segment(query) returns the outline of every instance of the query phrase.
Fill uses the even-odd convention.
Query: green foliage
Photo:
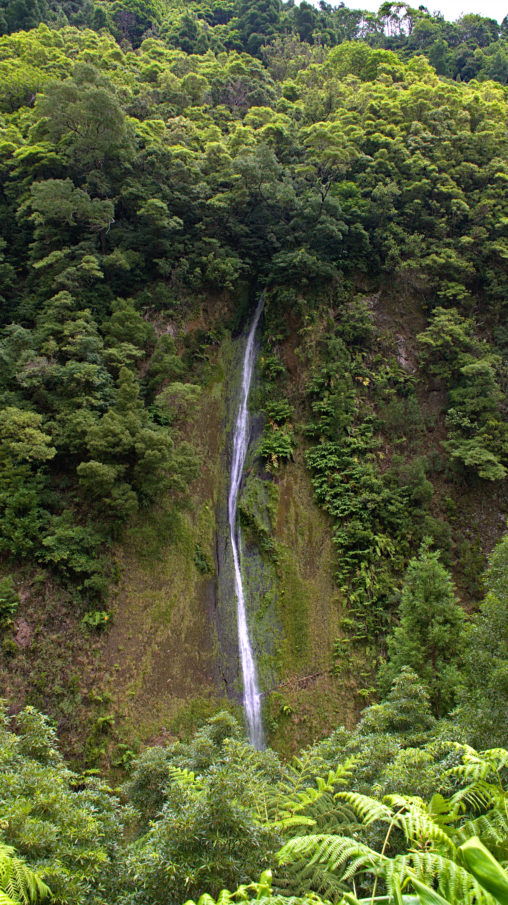
[[[388,685],[403,666],[410,666],[429,689],[432,702],[437,714],[441,715],[451,709],[460,683],[460,662],[463,645],[464,614],[456,600],[450,576],[439,561],[439,554],[431,552],[424,544],[418,557],[410,561],[403,585],[400,609],[400,622],[388,640],[388,662],[381,672],[381,681]]]
[[[11,574],[0,579],[0,625],[4,626],[9,624],[13,616],[16,614],[19,603],[19,596],[15,589]]]
[[[273,422],[270,427],[266,429],[263,438],[259,447],[259,454],[265,462],[270,468],[277,469],[281,462],[288,461],[293,458],[294,444],[294,439],[291,426],[280,427]]]
[[[81,621],[81,623],[84,627],[96,629],[101,629],[106,626],[110,618],[110,614],[106,611],[93,610],[85,614]]]
[[[313,374],[308,385],[308,396],[313,417],[305,432],[315,441],[305,457],[311,472],[316,499],[332,517],[334,545],[336,549],[336,576],[339,587],[347,600],[354,620],[359,626],[355,637],[360,640],[364,631],[370,638],[384,628],[394,601],[393,587],[405,565],[411,546],[422,537],[426,509],[432,496],[432,486],[427,479],[423,462],[416,460],[408,467],[394,455],[390,469],[382,469],[382,457],[378,452],[380,441],[377,434],[382,422],[376,417],[373,401],[378,402],[384,413],[385,392],[391,399],[397,373],[394,368],[378,373],[375,386],[371,387],[372,379],[363,343],[371,343],[372,331],[363,331],[356,336],[360,347],[349,351],[341,335],[342,324],[329,323],[325,326],[332,334],[323,340],[318,358],[324,363]],[[407,393],[407,387],[401,378],[402,390]]]
[[[504,896],[506,874],[476,836],[479,825],[487,835],[492,822],[506,820],[502,810],[505,793],[501,790],[486,791],[480,806],[486,812],[484,822],[469,815],[464,818],[458,802],[474,797],[478,774],[488,775],[505,760],[506,751],[487,751],[481,756],[471,749],[464,749],[464,765],[453,768],[451,772],[466,778],[466,786],[448,801],[441,796],[434,796],[427,805],[421,798],[410,798],[400,795],[387,795],[382,801],[354,792],[338,792],[337,797],[357,816],[360,826],[366,831],[384,824],[386,829],[375,846],[361,840],[359,832],[352,836],[317,834],[299,836],[287,842],[279,854],[282,865],[300,858],[311,859],[311,865],[325,865],[336,878],[336,895],[342,893],[346,902],[358,901],[346,891],[352,881],[367,893],[366,877],[373,878],[369,893],[373,901],[379,888],[389,901],[400,901],[400,891],[413,885],[422,902],[431,902],[433,889],[438,901],[448,903],[487,901],[485,889]]]
[[[453,339],[448,367],[450,459],[487,480],[500,480],[506,464],[502,366],[495,351],[476,340],[468,318],[476,297],[500,342],[506,293],[504,218],[505,99],[501,88],[480,81],[504,70],[505,35],[488,19],[466,17],[453,26],[422,11],[385,9],[364,21],[359,11],[268,3],[198,2],[184,13],[172,3],[117,0],[113,3],[37,0],[2,5],[0,165],[8,190],[2,198],[0,280],[6,329],[2,344],[2,410],[23,418],[44,436],[45,458],[11,462],[0,487],[3,550],[19,558],[40,554],[47,522],[76,506],[79,525],[92,516],[110,537],[167,482],[177,496],[193,471],[190,449],[174,447],[172,411],[146,410],[168,383],[186,386],[179,318],[152,326],[158,316],[174,315],[190,293],[236,291],[240,280],[258,279],[273,291],[273,309],[286,310],[281,290],[343,283],[355,273],[387,271],[402,288],[424,293],[431,306],[455,304],[464,322],[453,325],[453,309],[442,308],[432,335],[437,344]],[[310,451],[318,496],[337,524],[338,582],[359,612],[374,610],[372,624],[381,622],[395,574],[400,574],[422,528],[407,514],[412,490],[378,468],[376,424],[362,426],[372,375],[364,362],[375,346],[370,305],[356,296],[341,305],[339,334],[346,350],[331,345],[327,354],[343,364],[308,387],[315,434],[342,448]],[[272,394],[267,400],[263,457],[275,467],[294,456],[293,396],[285,387],[286,403]],[[422,427],[415,396],[398,390],[386,408],[396,439]],[[274,380],[284,365],[276,342],[266,357],[263,374]],[[127,385],[124,370],[131,372],[132,412],[121,411],[118,402]],[[440,71],[462,82],[441,82],[419,54],[438,60]],[[193,385],[199,382],[198,357],[190,356]],[[335,487],[337,470],[345,474],[342,488]],[[481,79],[472,86],[461,84],[474,75]],[[60,498],[48,504],[47,487]],[[364,411],[354,412],[360,394]]]
[[[196,0],[189,9],[161,0],[0,0],[0,294],[3,330],[0,339],[0,554],[16,563],[40,563],[91,604],[86,619],[103,619],[107,581],[104,553],[136,513],[162,496],[180,505],[200,465],[190,444],[198,397],[224,324],[242,320],[242,307],[232,310],[241,284],[268,286],[262,400],[266,426],[259,450],[276,483],[285,463],[298,458],[301,435],[317,500],[331,520],[338,582],[350,636],[337,644],[333,672],[356,674],[355,648],[391,629],[405,566],[427,533],[451,568],[457,542],[433,494],[426,370],[447,395],[442,478],[482,494],[481,481],[501,482],[508,467],[505,386],[507,270],[506,139],[507,28],[481,16],[463,16],[455,25],[422,9],[384,3],[376,15],[325,4]],[[396,677],[397,706],[389,696],[361,721],[372,746],[372,766],[362,765],[363,782],[389,783],[383,772],[391,757],[393,782],[418,787],[405,752],[434,731],[422,684],[428,686],[435,711],[449,710],[457,689],[460,623],[442,574],[441,595],[425,625],[409,615],[410,599],[424,612],[431,606],[421,587],[404,588],[400,624],[390,639],[386,686]],[[503,596],[492,589],[469,635],[479,649],[477,672],[469,651],[459,725],[487,745],[489,732],[504,733]],[[410,374],[381,331],[384,300],[375,296],[380,277],[390,299],[414,311],[422,301],[430,321],[419,337],[420,369]],[[253,483],[242,500],[242,520],[272,556],[272,504]],[[190,799],[179,807],[190,827],[198,827],[199,805]],[[193,561],[204,576],[212,568],[199,544]],[[258,831],[240,808],[253,849]],[[189,854],[189,875],[198,887],[195,850]],[[209,785],[208,816],[220,812]],[[180,842],[174,834],[166,845],[169,858]],[[233,874],[241,874],[238,840]],[[442,569],[429,552],[429,571]],[[234,823],[234,799],[224,820]],[[403,669],[409,662],[422,682]],[[177,870],[179,895],[187,895]]]
[[[508,727],[506,721],[506,697],[508,693],[508,663],[507,650],[508,636],[507,559],[508,543],[506,535],[494,549],[491,555],[486,576],[487,593],[478,613],[474,616],[466,636],[464,671],[464,684],[459,693],[459,705],[457,717],[460,726],[467,728],[468,736],[473,744],[480,745],[487,743],[505,745],[508,737]]]
[[[56,737],[47,720],[31,708],[26,708],[16,719],[18,734],[14,734],[4,719],[0,734],[0,748],[2,763],[0,790],[5,838],[51,888],[53,902],[62,905],[90,902],[105,903],[109,898],[119,835],[122,831],[122,819],[130,813],[123,809],[109,787],[99,780],[79,777],[67,768],[56,746]],[[15,875],[21,883],[26,878],[30,892],[19,897],[25,903],[42,900],[47,891],[46,886],[20,866]]]
[[[22,902],[31,905],[44,902],[51,898],[51,891],[47,885],[15,855],[14,847],[0,843],[0,900],[3,905],[17,905]]]
[[[501,359],[493,354],[485,342],[481,342],[476,338],[473,320],[464,318],[454,309],[436,308],[429,326],[418,338],[422,348],[422,366],[428,365],[431,373],[446,381],[449,394],[449,406],[447,416],[450,440],[446,443],[452,459],[461,461],[465,466],[475,469],[480,477],[489,480],[502,480],[505,476],[505,436],[507,428],[501,412],[502,392],[499,383],[499,373],[501,369]]]
[[[194,555],[194,563],[199,572],[204,575],[209,574],[213,574],[213,568],[211,564],[210,559],[206,552],[202,548],[200,544],[196,544]]]

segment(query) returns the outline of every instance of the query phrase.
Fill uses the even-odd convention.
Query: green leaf
[[[413,885],[418,893],[418,898],[421,905],[450,905],[449,901],[445,899],[435,891],[415,878],[411,878],[412,885]]]
[[[485,847],[477,837],[472,837],[460,847],[466,866],[482,886],[490,893],[503,905],[508,905],[508,875],[490,852]]]

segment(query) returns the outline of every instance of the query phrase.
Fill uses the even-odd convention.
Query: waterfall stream
[[[237,503],[249,442],[249,423],[248,400],[255,361],[255,335],[265,299],[261,296],[257,306],[247,339],[242,366],[242,380],[239,405],[234,428],[230,483],[228,499],[228,517],[233,558],[235,591],[237,600],[237,616],[239,647],[243,684],[243,700],[251,744],[260,749],[265,745],[261,717],[260,699],[255,662],[249,635],[246,615],[244,590],[240,563],[241,553],[241,529],[237,521]]]

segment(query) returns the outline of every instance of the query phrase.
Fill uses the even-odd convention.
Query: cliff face
[[[472,610],[482,594],[481,576],[486,555],[504,528],[505,487],[455,467],[447,452],[446,386],[422,367],[418,339],[427,322],[420,302],[394,289],[357,288],[341,305],[321,303],[312,316],[301,317],[297,303],[282,312],[268,301],[262,343],[252,391],[252,438],[239,505],[249,623],[259,674],[268,743],[288,754],[341,724],[353,725],[364,705],[376,699],[376,666],[384,658],[384,635],[397,618],[398,591],[408,557],[415,554],[422,537],[428,537],[455,578],[463,604]],[[241,329],[232,330],[234,303],[212,300],[172,327],[181,356],[206,324],[208,331],[178,415],[177,430],[199,459],[198,476],[177,494],[162,494],[154,507],[139,514],[116,542],[110,559],[110,594],[101,626],[83,626],[80,611],[39,573],[19,572],[19,583],[24,589],[13,636],[5,639],[3,672],[10,706],[33,703],[55,716],[70,754],[84,749],[87,763],[125,764],[138,746],[187,736],[205,718],[224,706],[241,715],[241,679],[238,656],[235,602],[227,537],[227,498],[232,422],[237,396],[242,347]],[[285,454],[280,438],[289,438],[290,451]],[[239,328],[249,315],[236,311]],[[320,455],[331,463],[320,471]]]
[[[388,288],[354,293],[343,310],[327,306],[305,324],[293,309],[286,312],[283,336],[275,330],[273,314],[268,303],[264,338],[252,393],[253,434],[239,506],[244,542],[243,564],[250,626],[262,690],[265,727],[269,743],[288,753],[341,724],[352,725],[363,706],[376,698],[376,666],[384,652],[384,632],[397,618],[398,591],[407,559],[417,551],[421,537],[428,537],[454,575],[464,605],[470,610],[481,595],[481,576],[486,554],[503,531],[505,490],[453,468],[446,455],[446,389],[420,366],[418,336],[426,325],[425,313],[417,299]],[[157,575],[164,606],[151,596],[143,620],[165,622],[157,650],[149,630],[134,632],[137,647],[144,636],[145,674],[135,669],[130,680],[122,682],[139,723],[139,710],[153,713],[145,728],[156,737],[184,732],[217,706],[239,707],[241,691],[232,572],[227,550],[227,489],[232,420],[239,378],[242,339],[227,332],[212,358],[208,379],[187,429],[204,462],[200,478],[191,486],[191,501],[163,548],[156,568],[145,555],[146,574]],[[373,564],[384,582],[367,602],[385,627],[374,629],[354,611],[355,571],[346,572],[337,532],[344,524],[346,533],[357,530],[344,503],[342,522],[316,500],[312,453],[326,447],[327,438],[309,429],[313,410],[324,411],[333,394],[333,379],[316,402],[308,391],[330,364],[328,340],[333,329],[351,334],[342,341],[348,356],[343,375],[352,387],[355,414],[350,433],[359,435],[374,423],[374,439],[352,459],[371,468],[367,492],[361,478],[345,470],[345,481],[354,483],[349,495],[371,518],[366,527],[384,532],[385,544],[377,536]],[[274,395],[278,402],[291,401],[293,448],[288,460],[266,455],[267,441],[276,427],[269,414]],[[115,627],[106,646],[110,660],[114,635],[125,633],[134,601],[146,595],[144,574],[139,572],[132,587],[120,593]],[[266,372],[266,363],[276,350],[280,367],[275,383]],[[125,542],[117,554],[125,560],[124,580],[133,567]],[[406,537],[401,538],[397,506],[409,520]],[[151,709],[147,704],[147,690],[155,689]],[[338,394],[343,399],[351,392],[343,387]],[[395,507],[395,523],[388,520]]]
[[[190,496],[183,509],[177,513],[168,500],[131,528],[117,546],[114,559],[118,574],[112,623],[100,655],[115,724],[114,735],[130,746],[134,737],[142,743],[165,740],[189,732],[204,716],[223,706],[240,712],[242,688],[238,654],[236,611],[228,537],[227,506],[232,420],[237,398],[243,339],[226,334],[215,354],[197,406],[187,424],[186,435],[200,455],[202,465],[199,478],[190,486]],[[264,717],[269,743],[288,751],[343,722],[352,723],[358,708],[349,682],[338,682],[330,675],[333,647],[340,632],[340,596],[333,579],[333,554],[329,521],[315,503],[302,449],[296,451],[294,461],[275,473],[266,470],[257,453],[264,429],[264,417],[253,408],[251,442],[239,507],[243,538],[243,563],[250,628],[262,689]],[[262,375],[258,367],[252,393],[254,403],[262,387]],[[105,747],[114,750],[113,738]]]

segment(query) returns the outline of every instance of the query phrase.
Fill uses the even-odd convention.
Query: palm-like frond
[[[20,859],[16,857],[14,849],[10,846],[0,843],[0,891],[4,898],[4,902],[0,901],[0,905],[9,905],[9,901],[26,905],[33,905],[47,901],[51,895],[49,887]]]
[[[414,875],[421,880],[431,886],[437,881],[440,894],[446,899],[457,905],[497,905],[494,899],[484,890],[473,876],[463,867],[451,859],[435,852],[412,852],[394,858],[392,864],[384,874],[388,886],[390,885],[389,875],[407,878]]]
[[[454,840],[456,845],[460,845],[468,839],[477,836],[491,846],[496,846],[505,845],[508,838],[508,822],[505,814],[496,809],[494,809],[488,812],[468,821],[454,831]]]
[[[417,843],[421,846],[431,841],[442,844],[446,848],[453,852],[456,848],[449,835],[430,813],[428,807],[421,798],[408,798],[398,795],[385,796],[383,800],[390,805],[394,813],[394,824],[403,830],[407,841]]]
[[[387,860],[384,856],[360,841],[349,837],[326,834],[319,834],[293,838],[288,842],[278,854],[279,862],[284,865],[300,858],[310,858],[309,864],[325,864],[329,871],[337,872],[342,879],[346,879],[366,870],[377,870],[381,862]]]
[[[390,821],[394,818],[394,813],[392,809],[378,800],[362,794],[353,792],[338,792],[335,798],[345,801],[351,809],[358,817],[364,826],[368,826],[376,821]]]
[[[203,783],[197,778],[195,773],[185,768],[181,768],[173,765],[168,765],[168,778],[170,783],[177,783],[187,789],[195,791],[201,791],[203,788]]]
[[[465,786],[448,799],[437,793],[428,804],[420,798],[397,795],[386,796],[382,801],[355,792],[341,791],[334,796],[357,821],[349,836],[340,834],[339,826],[334,833],[315,833],[291,839],[279,853],[279,864],[288,867],[282,883],[289,887],[295,879],[301,883],[300,889],[306,884],[323,891],[333,900],[360,902],[350,891],[356,880],[361,889],[372,887],[370,901],[396,902],[417,901],[413,895],[406,895],[414,882],[427,901],[445,901],[451,905],[497,905],[486,884],[482,885],[482,875],[477,877],[463,853],[464,843],[475,838],[479,847],[482,839],[494,850],[495,857],[486,850],[486,855],[498,863],[498,875],[503,876],[503,862],[508,860],[508,796],[503,785],[503,772],[508,766],[508,752],[501,748],[479,753],[467,746],[457,745],[464,762],[448,772],[464,782]],[[374,848],[357,838],[365,827],[368,839],[377,839],[379,844]],[[400,847],[403,833],[406,841],[406,852],[389,856]],[[383,841],[378,841],[383,823],[386,828]]]
[[[469,783],[475,783],[482,780],[486,781],[488,777],[493,777],[499,775],[500,771],[508,766],[508,751],[502,748],[494,748],[479,752],[467,745],[463,745],[455,742],[453,746],[462,755],[462,763],[455,766],[448,771],[448,774],[457,776]]]
[[[325,797],[333,794],[337,785],[346,783],[350,777],[352,768],[355,762],[355,758],[350,758],[344,764],[340,764],[335,770],[330,770],[325,777],[315,776],[306,760],[295,760],[275,790],[270,790],[264,802],[264,817],[269,823],[280,829],[285,829],[296,826],[314,826],[316,821],[312,814],[304,814],[315,807]]]
[[[293,862],[282,877],[276,876],[276,888],[284,893],[286,899],[290,893],[296,894],[303,894],[311,888],[323,898],[330,901],[335,901],[347,891],[347,887],[336,874],[328,869],[327,865],[311,863],[303,859]]]

